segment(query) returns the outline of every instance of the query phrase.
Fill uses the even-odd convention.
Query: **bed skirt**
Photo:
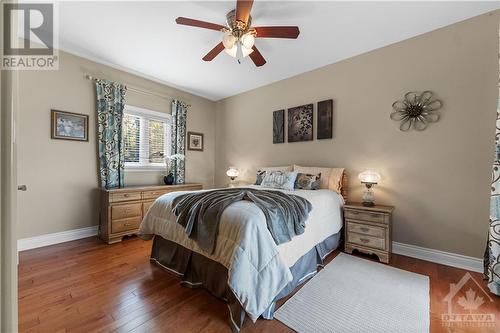
[[[227,284],[228,276],[227,268],[215,261],[173,242],[156,235],[154,239],[151,256],[151,260],[167,270],[175,274],[181,278],[181,285],[191,288],[203,287],[215,296],[226,301],[229,311],[229,323],[233,332],[239,332],[243,324],[246,314],[243,308]],[[323,264],[324,258],[338,247],[340,241],[341,231],[327,238],[301,257],[290,269],[294,279],[282,289],[262,315],[266,319],[273,319],[276,301],[290,294],[297,286],[311,278],[317,271],[317,267]]]

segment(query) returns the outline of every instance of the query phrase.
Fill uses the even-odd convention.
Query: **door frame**
[[[18,332],[18,274],[17,263],[18,259],[17,248],[17,154],[16,138],[18,105],[18,92],[19,72],[14,70],[0,70],[0,146],[1,157],[0,170],[0,284],[1,291],[0,296],[0,332]],[[3,24],[0,24],[0,46],[3,45]],[[3,6],[0,6],[0,17],[3,17]]]

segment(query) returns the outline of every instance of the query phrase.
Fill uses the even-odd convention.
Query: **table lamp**
[[[238,169],[237,169],[231,165],[227,171],[226,170],[226,175],[233,181],[238,177],[239,173]]]
[[[372,189],[371,189],[373,185],[377,184],[380,179],[381,179],[380,174],[373,170],[366,170],[364,171],[357,176],[363,185],[364,183],[367,189],[363,194],[362,199],[362,204],[365,206],[374,206],[374,195]]]

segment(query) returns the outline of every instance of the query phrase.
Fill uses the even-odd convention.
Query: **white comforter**
[[[145,236],[154,235],[159,235],[165,239],[175,242],[220,263],[228,269],[228,284],[231,289],[249,316],[254,322],[267,308],[276,296],[293,278],[289,268],[304,254],[328,237],[340,231],[342,226],[341,211],[343,200],[339,194],[330,190],[304,190],[286,191],[282,192],[298,195],[307,199],[311,202],[313,208],[306,223],[305,232],[301,235],[294,237],[292,241],[277,246],[271,236],[267,228],[264,214],[254,203],[247,201],[236,202],[229,206],[222,214],[214,252],[210,254],[200,249],[194,240],[188,238],[182,226],[176,223],[176,218],[171,209],[172,198],[187,192],[175,192],[164,195],[157,199],[149,210],[140,227],[140,234]],[[265,189],[258,186],[246,186],[258,189]]]

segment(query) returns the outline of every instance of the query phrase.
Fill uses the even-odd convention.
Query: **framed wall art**
[[[203,151],[204,145],[204,136],[202,133],[192,132],[188,132],[188,136],[187,138],[188,144],[187,146],[188,150],[201,151]]]
[[[284,143],[284,110],[273,111],[273,144],[282,143]]]
[[[84,114],[73,113],[64,111],[55,110],[51,110],[51,139],[58,139],[78,141],[88,141],[88,130],[89,116]]]
[[[313,104],[309,104],[305,105],[299,106],[288,109],[288,142],[296,142],[309,141],[313,140]]]
[[[325,100],[317,103],[317,139],[331,139],[333,136],[333,99]]]

